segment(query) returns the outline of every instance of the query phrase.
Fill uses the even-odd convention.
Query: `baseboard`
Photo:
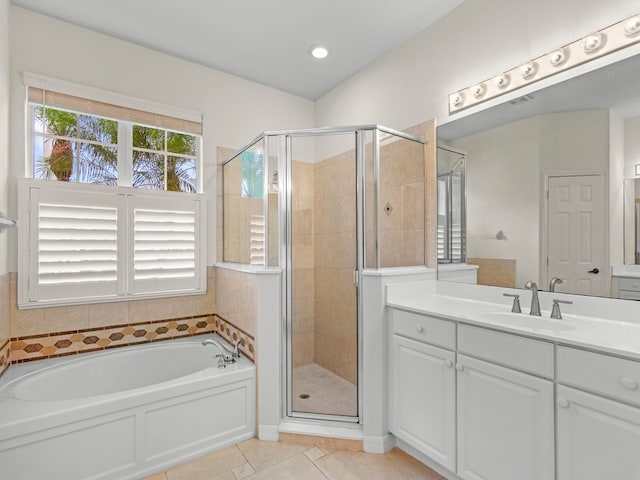
[[[266,441],[279,441],[279,427],[271,425],[258,425],[258,439]]]
[[[370,453],[385,453],[389,451],[396,446],[396,440],[394,436],[390,434],[388,434],[382,437],[363,437],[363,451]]]

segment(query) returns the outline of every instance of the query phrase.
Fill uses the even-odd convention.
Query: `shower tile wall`
[[[380,239],[381,267],[389,267],[423,265],[425,252],[424,235],[424,224],[425,220],[424,203],[425,194],[424,187],[425,169],[423,153],[424,147],[421,143],[405,140],[396,140],[381,146],[379,155],[380,161]]]
[[[314,204],[315,216],[314,223],[315,253],[315,320],[314,339],[316,363],[354,384],[357,382],[357,324],[356,295],[353,279],[356,257],[355,156],[352,150],[315,164],[314,186],[315,196]]]
[[[292,205],[293,227],[292,235],[293,277],[293,331],[292,366],[295,367],[315,362],[315,289],[316,285],[315,272],[314,206],[315,190],[315,169],[313,164],[297,161],[293,161],[292,166]]]

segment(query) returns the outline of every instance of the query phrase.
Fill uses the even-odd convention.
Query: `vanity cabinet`
[[[457,387],[457,475],[466,480],[552,480],[555,474],[554,449],[554,381],[539,376],[553,377],[553,344],[477,327],[460,325],[458,332]]]
[[[453,471],[455,467],[455,354],[452,350],[455,344],[455,325],[450,322],[401,311],[393,311],[394,332],[392,336],[391,348],[390,431],[405,442]],[[443,345],[451,350],[430,344],[425,342]]]
[[[558,480],[599,480],[605,478],[620,480],[636,480],[640,478],[640,362],[568,347],[558,347],[557,356],[558,362],[557,413],[557,428],[558,450],[557,454]]]

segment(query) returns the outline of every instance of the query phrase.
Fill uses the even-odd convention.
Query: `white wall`
[[[539,185],[540,117],[534,117],[450,142],[453,147],[467,152],[466,172],[467,208],[467,257],[472,258],[489,258],[516,259],[516,285],[521,286],[528,280],[537,278],[539,253],[539,215],[540,189]],[[499,241],[496,235],[501,229],[507,238]]]
[[[379,123],[401,130],[434,117],[440,125],[450,119],[447,110],[447,95],[499,73],[639,12],[638,0],[536,0],[467,0],[452,12],[429,28],[322,97],[316,103],[316,125],[329,125]]]
[[[216,146],[240,148],[263,130],[314,127],[314,105],[311,101],[122,41],[16,7],[10,7],[11,89],[11,167],[9,184],[10,212],[15,215],[17,211],[16,179],[24,175],[25,149],[24,89],[20,76],[21,72],[27,71],[139,98],[200,112],[204,115],[204,178],[205,192],[210,193],[209,208],[209,241],[208,264],[215,262],[215,225],[212,214],[216,211],[213,190],[216,184]],[[16,271],[16,241],[14,233],[9,248],[10,270]],[[3,73],[0,77],[0,90],[6,77]],[[0,26],[3,35],[6,30]]]
[[[0,212],[7,213],[8,207],[8,196],[7,192],[9,161],[9,123],[9,81],[10,77],[9,68],[9,17],[10,7],[9,0],[0,0]],[[0,276],[8,271],[7,258],[7,241],[8,233],[0,233]]]

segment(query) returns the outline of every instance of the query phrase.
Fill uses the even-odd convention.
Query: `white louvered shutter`
[[[133,294],[146,294],[163,291],[168,292],[175,292],[200,289],[203,276],[203,265],[201,254],[201,218],[202,201],[200,197],[186,199],[139,195],[134,197],[129,197],[129,216],[131,224],[131,237],[132,267],[129,276]]]
[[[123,254],[118,237],[119,222],[123,212],[124,196],[111,194],[90,194],[58,188],[52,189],[30,188],[30,219],[31,223],[29,297],[31,301],[63,300],[67,299],[115,297],[124,291],[124,277],[121,273]]]
[[[19,226],[20,241],[29,248],[19,249],[18,304],[20,308],[102,302],[140,298],[155,298],[167,295],[187,295],[206,292],[206,265],[204,253],[206,242],[206,201],[203,195],[172,192],[141,192],[133,188],[99,186],[37,180],[21,180],[19,188],[20,207]]]

